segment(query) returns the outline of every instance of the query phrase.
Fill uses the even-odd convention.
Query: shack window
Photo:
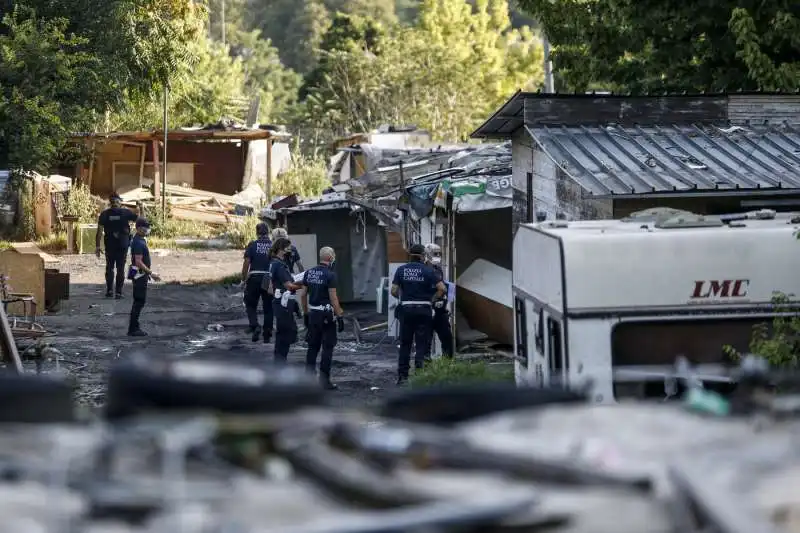
[[[770,318],[758,317],[722,318],[686,320],[670,320],[639,322],[623,322],[616,325],[611,333],[612,351],[612,362],[613,366],[634,365],[674,365],[678,356],[684,356],[693,364],[717,364],[729,362],[722,347],[729,345],[738,351],[747,351],[754,326],[771,322]]]
[[[515,301],[516,339],[516,355],[521,358],[523,363],[527,366],[529,358],[528,349],[528,339],[526,315],[526,305],[524,300],[516,296]]]
[[[549,366],[551,371],[551,375],[558,375],[563,370],[562,351],[561,324],[551,317],[548,317],[547,323],[548,329],[548,352]]]

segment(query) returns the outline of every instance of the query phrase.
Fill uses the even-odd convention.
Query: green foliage
[[[773,310],[778,316],[774,317],[771,323],[764,323],[754,326],[749,348],[750,352],[765,358],[775,367],[784,367],[797,368],[800,364],[800,318],[797,313],[797,309],[790,304],[796,303],[792,296],[776,292],[772,299]],[[735,361],[742,356],[732,346],[724,346],[724,352]]]
[[[484,361],[466,361],[455,358],[437,358],[427,363],[423,369],[415,371],[409,379],[409,385],[413,388],[444,385],[472,383],[503,382],[513,383],[514,379],[513,367],[509,365],[491,365]]]
[[[243,249],[247,246],[247,244],[256,238],[256,226],[260,221],[257,216],[246,216],[242,221],[232,222],[227,225],[226,236],[233,247]]]
[[[231,37],[231,50],[241,59],[244,76],[244,92],[249,97],[260,96],[260,123],[266,123],[284,118],[297,100],[301,79],[299,75],[281,63],[277,50],[270,41],[261,37],[259,29],[247,32],[243,31],[234,31]]]
[[[320,195],[324,189],[331,185],[327,175],[327,164],[323,158],[302,153],[297,146],[292,152],[291,165],[289,169],[273,180],[272,185],[272,196],[281,196],[295,193],[302,197],[314,197]]]
[[[337,135],[355,131],[368,131],[382,123],[413,124],[428,129],[441,139],[462,140],[517,88],[535,89],[542,80],[542,51],[539,40],[528,27],[516,30],[510,26],[507,0],[478,0],[474,10],[467,0],[424,0],[421,5],[417,25],[412,28],[393,28],[388,34],[376,37],[377,43],[369,43],[355,31],[350,34],[361,41],[323,52],[319,70],[314,75],[314,87],[307,87],[306,120]]]
[[[78,217],[78,223],[85,224],[89,224],[96,223],[99,214],[98,209],[98,205],[87,186],[82,183],[76,183],[71,188],[68,194],[64,208],[64,214],[72,216]]]
[[[715,2],[679,2],[675,0],[518,0],[518,4],[541,23],[554,47],[553,60],[557,74],[556,85],[559,91],[583,91],[591,89],[606,89],[618,91],[684,91],[795,90],[800,82],[800,22],[797,13],[782,0],[770,0],[750,5],[734,0],[722,0]]]
[[[3,16],[0,30],[0,168],[46,171],[63,147],[70,132],[89,130],[97,115],[120,108],[128,95],[138,97],[150,94],[155,85],[166,80],[178,65],[192,63],[187,44],[194,41],[198,28],[191,16],[195,9],[193,0],[85,0],[73,2],[54,2],[50,0],[0,0],[0,12]]]
[[[227,47],[201,37],[189,47],[197,62],[183,64],[174,72],[170,81],[168,101],[168,111],[170,127],[193,125],[203,125],[216,122],[223,117],[235,117],[241,120],[243,107],[245,76],[242,62],[229,56]],[[146,130],[161,127],[163,123],[163,93],[152,93],[142,98],[131,99],[123,110],[106,118],[106,128],[112,131]]]
[[[24,179],[18,181],[19,189],[19,204],[20,208],[16,239],[18,241],[31,241],[35,239],[35,221],[34,214],[33,181],[29,179]]]

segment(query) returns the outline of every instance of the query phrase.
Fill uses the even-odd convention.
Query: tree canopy
[[[669,0],[518,0],[519,5],[541,23],[554,47],[553,60],[557,75],[557,89],[564,91],[583,91],[591,89],[608,89],[618,91],[683,91],[794,90],[800,86],[800,3],[783,0],[767,0],[760,2],[742,2],[738,0],[701,0],[690,2]]]

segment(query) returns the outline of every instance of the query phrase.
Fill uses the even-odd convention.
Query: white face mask
[[[436,265],[441,264],[441,256],[433,256],[431,259],[431,263]]]
[[[149,228],[143,228],[143,235],[147,236],[148,235],[150,234],[151,229]]]

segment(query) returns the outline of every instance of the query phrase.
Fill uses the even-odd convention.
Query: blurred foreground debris
[[[751,361],[738,371],[742,389],[731,416],[701,415],[678,402],[625,404],[609,407],[589,405],[579,392],[493,385],[401,391],[376,413],[334,409],[315,380],[290,368],[265,367],[264,363],[233,360],[226,357],[181,358],[139,355],[115,365],[109,375],[106,410],[99,418],[86,418],[72,408],[69,384],[47,376],[0,374],[0,470],[4,519],[0,532],[241,533],[302,532],[307,533],[516,531],[651,533],[717,531],[721,533],[797,531],[798,511],[792,477],[800,464],[794,419],[758,403],[741,401],[774,382],[777,375]]]

